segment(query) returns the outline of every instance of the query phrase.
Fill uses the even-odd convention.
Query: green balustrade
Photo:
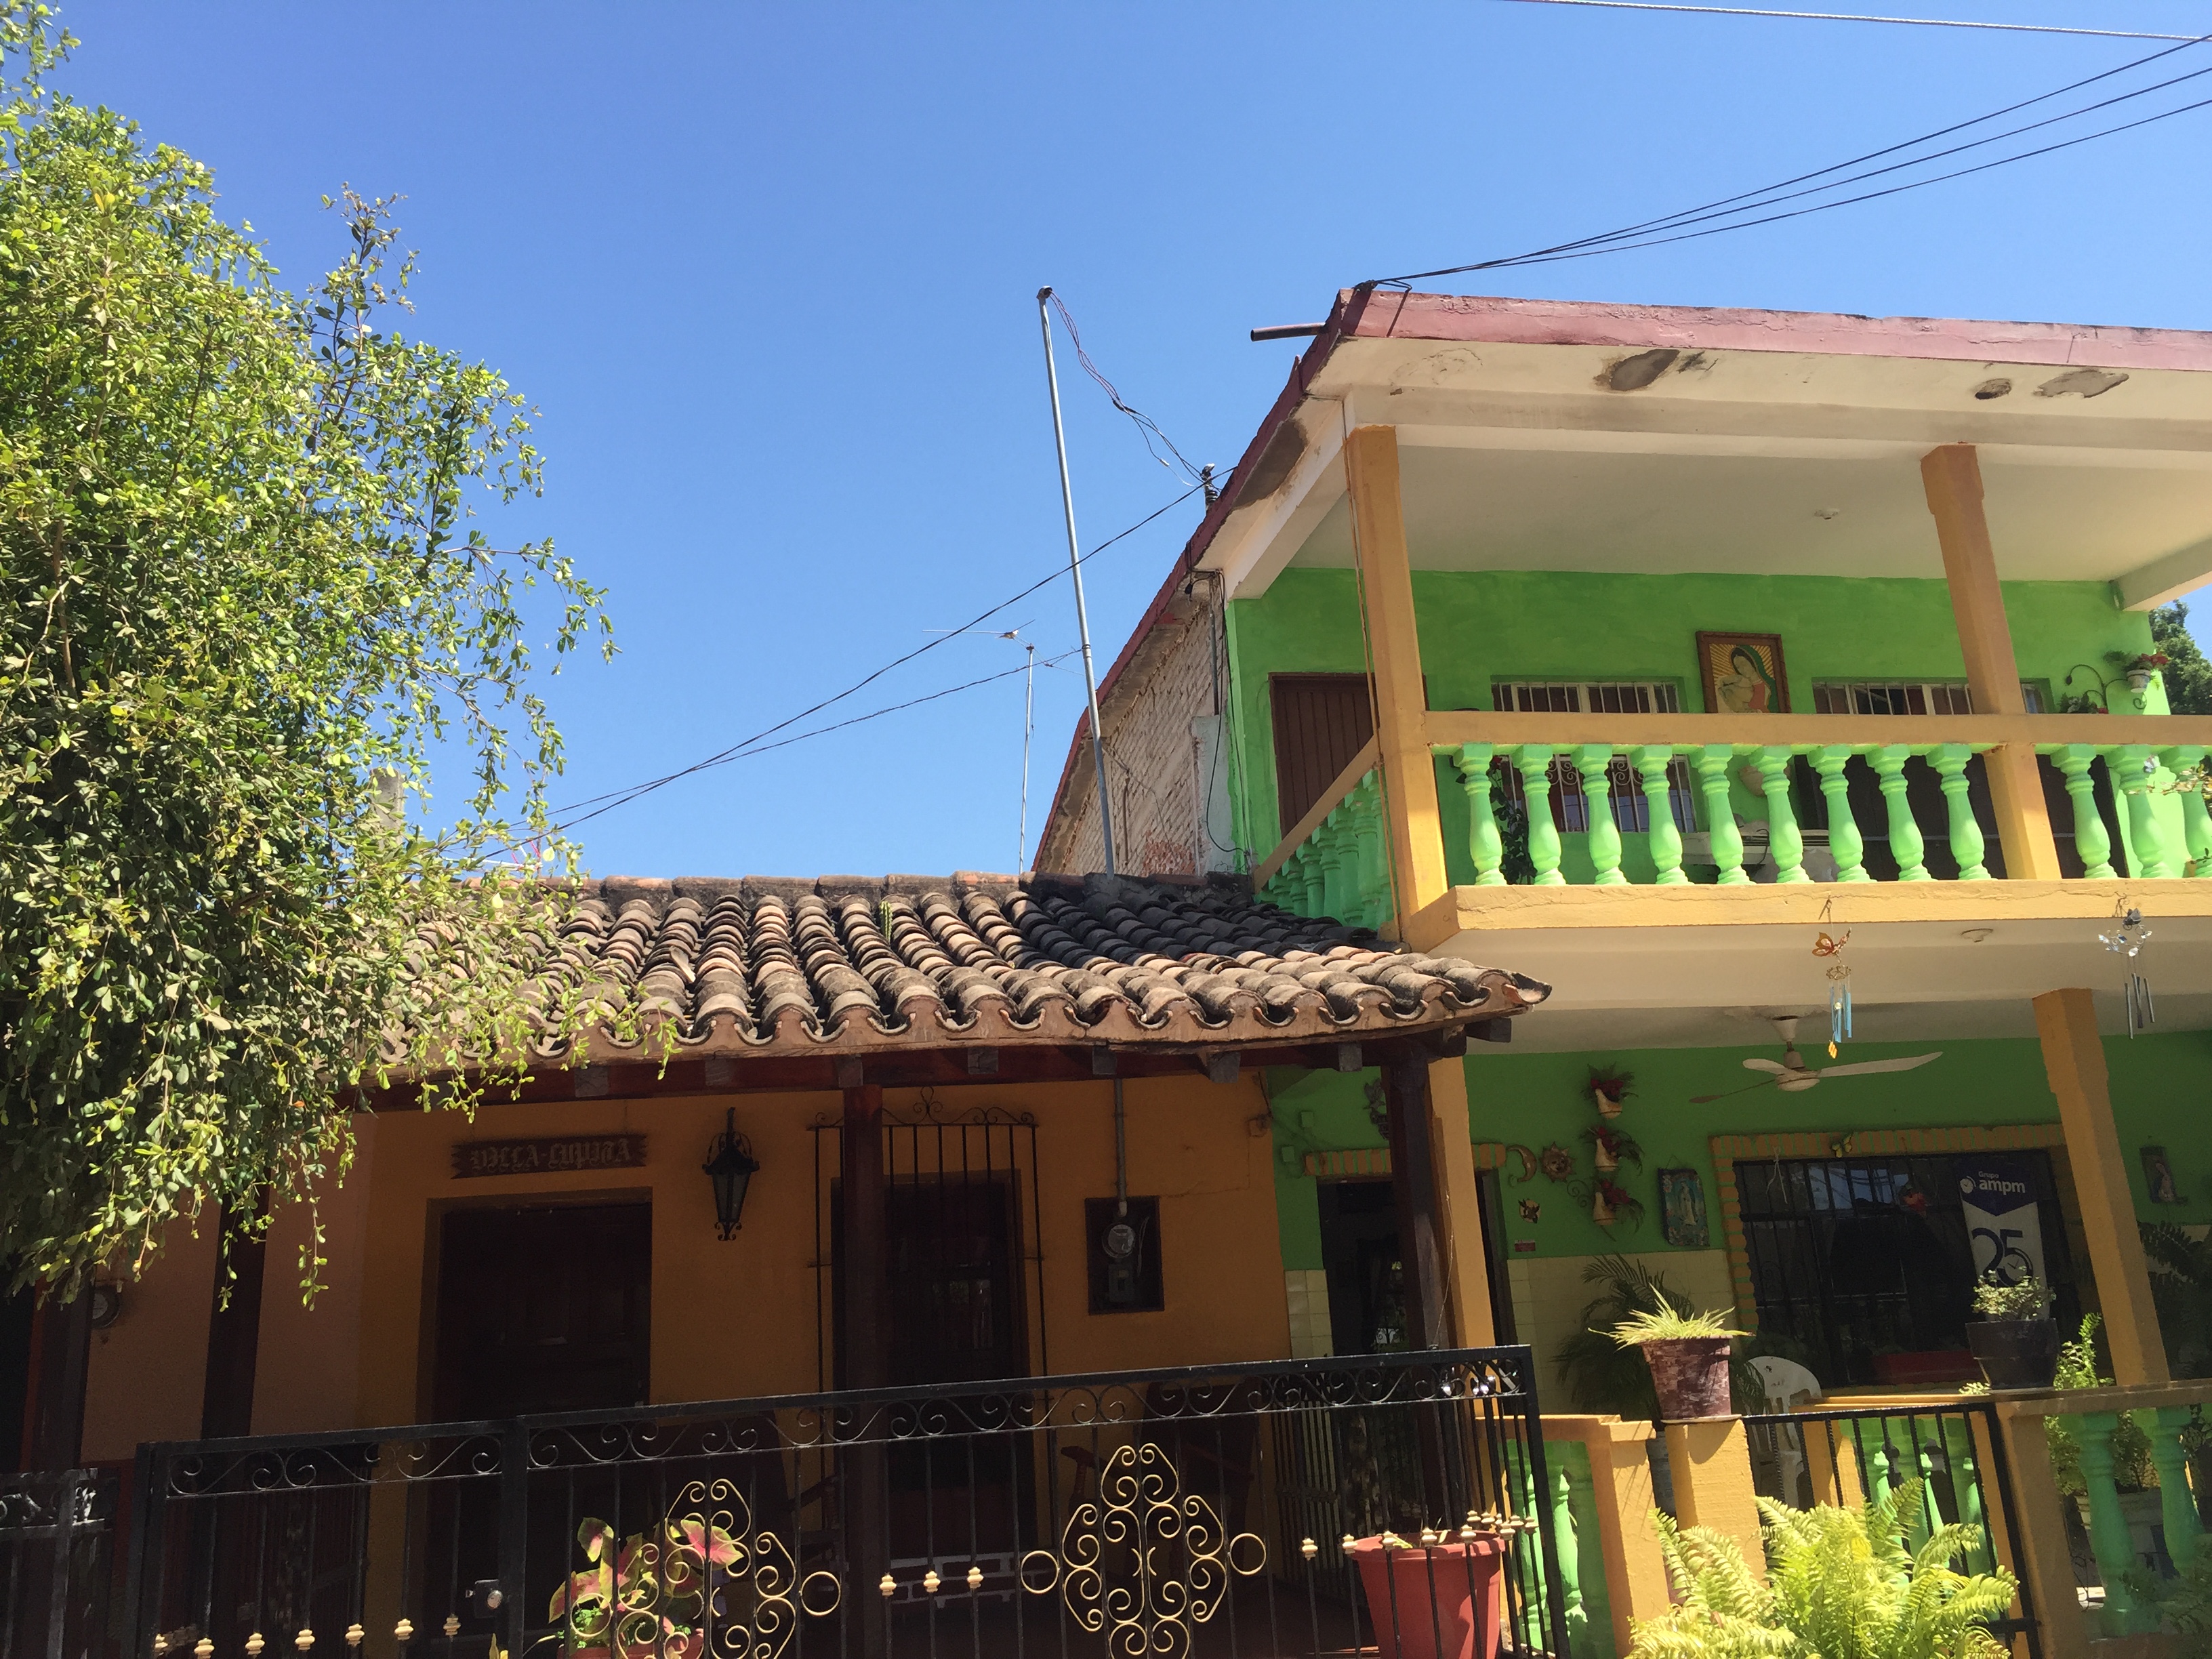
[[[2051,758],[2063,776],[2072,808],[2076,851],[2087,878],[2109,879],[2116,873],[2111,860],[2111,839],[2094,798],[2094,784],[2089,770],[2099,752],[2094,745],[2074,744],[2056,748]]]
[[[1631,763],[1637,774],[1647,805],[1649,825],[1647,835],[1648,848],[1654,867],[1656,885],[1685,884],[1689,879],[1681,868],[1684,842],[1674,821],[1670,769],[1674,756],[1671,746],[1641,746],[1630,751]]]
[[[1550,808],[1551,777],[1554,750],[1546,744],[1522,745],[1513,761],[1522,781],[1527,808],[1529,857],[1534,870],[1534,885],[1565,885],[1565,878],[1559,868],[1562,851],[1559,830]]]
[[[2173,774],[2181,800],[2185,852],[2194,874],[2212,875],[2212,813],[2209,813],[2204,798],[2204,762],[2207,750],[2203,747],[2185,746],[2166,750],[2160,757],[2166,768]]]
[[[1468,805],[1469,816],[1468,850],[1475,872],[1475,886],[1504,885],[1502,836],[1495,819],[1490,768],[1496,750],[1493,745],[1484,744],[1461,744],[1455,762]]]
[[[2081,1470],[2087,1491],[2090,1542],[2105,1587],[2104,1616],[2107,1635],[2134,1633],[2139,1624],[2137,1603],[2127,1587],[2126,1576],[2137,1564],[2129,1527],[2118,1496],[2111,1440],[2120,1418],[2116,1411],[2075,1415]]]
[[[1867,758],[1878,780],[1887,810],[1891,853],[1898,866],[1900,882],[1932,879],[1924,864],[1925,842],[1911,811],[1904,769],[1912,752],[1907,745],[1888,745],[1873,751]]]
[[[2136,872],[2147,878],[2167,878],[2179,874],[2168,859],[2163,830],[2158,821],[2156,802],[2163,791],[2154,789],[2158,769],[2155,756],[2147,745],[2125,745],[2109,755],[2107,763],[2116,787],[2125,800],[2131,862]]]
[[[1831,745],[1814,750],[1810,757],[1827,811],[1830,849],[1837,867],[1837,880],[1843,882],[1856,882],[1872,879],[1863,866],[1864,842],[1850,805],[1845,769],[1853,751],[1849,745]]]
[[[1595,885],[1621,884],[1627,880],[1620,869],[1623,842],[1612,805],[1611,786],[1612,750],[1608,745],[1591,744],[1581,746],[1575,751],[1573,763],[1582,781],[1587,818],[1588,848],[1593,866]]]
[[[1990,878],[1984,861],[1985,847],[1984,837],[1972,810],[1966,769],[1973,755],[1970,746],[1960,744],[1942,744],[1929,758],[1939,776],[1947,806],[1950,844],[1960,881],[1978,881]]]
[[[1735,755],[1731,746],[1717,744],[1702,746],[1695,751],[1695,768],[1706,806],[1710,848],[1717,872],[1718,885],[1747,884],[1750,878],[1742,868],[1743,846],[1730,800],[1729,772]]]
[[[1756,764],[1767,807],[1770,853],[1777,866],[1777,884],[1802,883],[1810,879],[1802,867],[1803,852],[1802,838],[1790,796],[1790,771],[1792,751],[1785,747],[1767,746],[1758,750]]]

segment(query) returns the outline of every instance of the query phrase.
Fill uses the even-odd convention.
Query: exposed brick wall
[[[1190,874],[1234,868],[1234,858],[1207,835],[1200,766],[1202,746],[1193,723],[1216,715],[1214,674],[1220,611],[1206,583],[1194,586],[1188,613],[1180,622],[1164,619],[1152,629],[1118,680],[1103,712],[1118,864],[1122,874]],[[1081,873],[1103,869],[1103,847],[1088,739],[1079,744],[1035,860],[1037,870]],[[1225,653],[1221,659],[1222,697],[1228,697]],[[1223,842],[1229,838],[1218,823],[1214,833]],[[1214,788],[1225,790],[1226,778],[1217,778]]]

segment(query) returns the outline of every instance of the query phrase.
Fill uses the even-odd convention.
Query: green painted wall
[[[1745,1057],[1778,1058],[1776,1046],[1555,1054],[1471,1053],[1467,1060],[1472,1139],[1542,1146],[1555,1140],[1576,1152],[1579,1176],[1590,1175],[1589,1149],[1580,1137],[1597,1118],[1585,1085],[1591,1066],[1600,1064],[1634,1074],[1635,1090],[1617,1124],[1644,1147],[1644,1166],[1615,1177],[1647,1206],[1642,1225],[1600,1229],[1565,1188],[1539,1175],[1525,1185],[1504,1184],[1508,1238],[1534,1241],[1536,1255],[1581,1255],[1615,1249],[1664,1250],[1656,1202],[1656,1170],[1690,1166],[1704,1176],[1714,1249],[1722,1243],[1709,1137],[1717,1134],[2056,1122],[2058,1113],[2033,1039],[1850,1044],[1853,1061],[1941,1049],[1943,1058],[1911,1073],[1837,1079],[1797,1095],[1763,1088],[1698,1107],[1690,1097],[1737,1089],[1753,1079],[1740,1064]],[[2106,1039],[2115,1113],[2139,1216],[2143,1219],[2212,1224],[2212,1139],[2203,1133],[2212,1097],[2212,1031]],[[1304,1152],[1383,1145],[1365,1111],[1365,1075],[1271,1073],[1285,1267],[1321,1266],[1314,1182],[1300,1174]],[[2162,1206],[2150,1203],[2136,1150],[2150,1143],[2165,1146],[2184,1203]],[[1825,1033],[1811,1018],[1800,1031],[1810,1062],[1822,1065]],[[1542,1208],[1538,1224],[1522,1222],[1514,1200],[1534,1198]]]
[[[1437,709],[1489,708],[1492,679],[1593,678],[1676,682],[1685,710],[1703,710],[1693,635],[1700,630],[1745,630],[1781,635],[1792,709],[1810,713],[1814,680],[1871,678],[1963,679],[1964,672],[1946,584],[1935,580],[1697,574],[1655,576],[1568,572],[1415,572],[1413,578],[1430,706]],[[1262,596],[1228,606],[1235,708],[1239,840],[1262,857],[1279,840],[1267,676],[1282,672],[1362,672],[1364,665],[1354,575],[1349,569],[1286,569]],[[2108,673],[2103,653],[2151,649],[2148,616],[2118,610],[2107,583],[2006,583],[2005,599],[2022,678],[2046,683],[2055,699],[2069,669],[2084,662]],[[2155,681],[2140,713],[2167,712]],[[2116,714],[2131,702],[2123,690],[2115,694]]]

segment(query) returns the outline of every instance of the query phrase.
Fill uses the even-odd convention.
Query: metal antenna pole
[[[1033,732],[1033,700],[1035,645],[1025,643],[1026,653],[1024,739],[1023,750],[1020,829],[1015,871],[1018,875],[1023,870],[1026,854],[1026,807],[1029,782],[1031,735]]]
[[[1048,286],[1039,289],[1036,296],[1045,356],[1075,599],[1094,767],[1098,790],[1105,874],[1116,873],[1109,781],[1104,764],[1102,727],[1080,568],[1080,557],[1047,302],[1054,291]]]

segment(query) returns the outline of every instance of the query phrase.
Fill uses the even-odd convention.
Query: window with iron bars
[[[1493,707],[1499,711],[1600,714],[1680,713],[1679,688],[1671,682],[1501,681],[1493,682]],[[1627,756],[1614,756],[1607,773],[1608,806],[1614,823],[1624,834],[1649,832],[1651,805]],[[1558,756],[1551,763],[1550,805],[1553,822],[1563,833],[1587,832],[1590,823],[1589,805],[1583,779],[1570,757]],[[1668,766],[1668,808],[1678,830],[1695,830],[1695,781],[1688,761],[1677,757]],[[1524,783],[1517,769],[1507,769],[1506,788],[1510,799],[1526,808]]]
[[[1816,682],[1814,687],[1814,712],[1821,714],[1964,714],[1974,712],[1969,690],[1964,682],[1858,681],[1855,682]],[[2026,712],[2032,714],[2045,712],[2041,685],[2023,681],[2021,685]]]

